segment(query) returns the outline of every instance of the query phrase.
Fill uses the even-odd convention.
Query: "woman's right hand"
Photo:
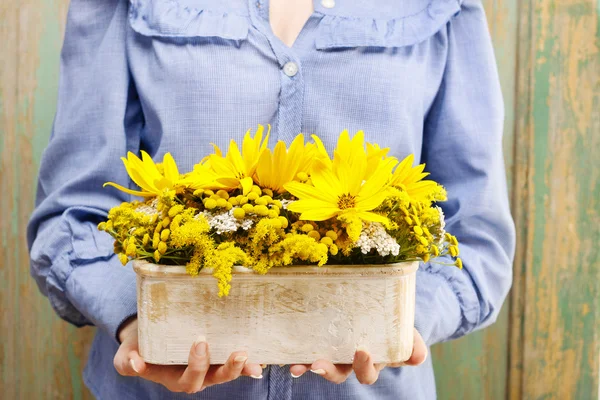
[[[124,376],[137,376],[163,385],[168,389],[174,392],[196,393],[203,390],[207,387],[235,380],[241,375],[250,376],[256,379],[262,378],[262,367],[258,364],[246,364],[247,356],[246,352],[233,352],[224,365],[210,365],[210,357],[208,345],[203,337],[198,338],[191,348],[187,366],[174,365],[170,366],[149,364],[144,362],[138,351],[138,326],[136,318],[124,324],[119,333],[120,346],[114,358],[114,366],[119,373]]]

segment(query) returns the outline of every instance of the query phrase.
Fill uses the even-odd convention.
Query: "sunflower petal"
[[[340,181],[329,167],[324,161],[317,159],[313,165],[311,173],[311,179],[314,186],[326,196],[332,202],[336,202],[339,196],[345,193],[342,185]]]
[[[392,185],[396,186],[404,182],[407,175],[410,171],[414,162],[414,154],[411,154],[404,159],[398,165],[393,174],[392,181]]]
[[[388,226],[390,220],[386,217],[382,215],[371,212],[360,212],[356,215],[361,219],[367,221],[374,222],[378,222]]]
[[[250,191],[252,189],[253,183],[253,179],[250,177],[245,177],[240,180],[241,187],[242,185],[243,195],[247,195]]]
[[[129,189],[113,182],[106,182],[103,186],[103,187],[110,186],[114,187],[117,189],[126,193],[138,196],[148,197],[152,197],[156,196],[156,194],[144,191],[137,191]]]
[[[166,153],[163,157],[163,163],[164,173],[165,177],[175,183],[180,177],[179,171],[174,159],[170,153]]]
[[[368,197],[358,197],[356,207],[361,210],[369,211],[379,207],[388,196],[389,194],[388,190],[384,188],[380,192],[375,194]]]
[[[306,200],[298,200],[288,204],[287,209],[292,212],[301,213],[307,212],[312,210],[325,209],[334,209],[338,211],[337,207],[332,206],[330,203],[315,199],[308,199]]]
[[[155,192],[157,191],[156,187],[152,184],[152,179],[144,174],[144,170],[139,167],[132,165],[132,163],[123,157],[121,159],[129,176],[133,182],[137,184],[141,188],[145,191],[151,192]]]
[[[337,197],[335,196],[320,190],[313,186],[295,181],[293,181],[284,185],[284,188],[290,193],[297,198],[301,200],[308,199],[312,199],[321,201],[327,204],[337,204]]]
[[[339,211],[337,208],[324,208],[320,209],[315,209],[305,212],[300,215],[300,220],[322,221],[327,220],[334,217]]]
[[[316,221],[322,221],[334,217],[340,211],[337,207],[333,206],[329,203],[313,199],[303,200],[296,201],[288,205],[287,208],[290,211],[301,214],[300,219]]]
[[[316,147],[316,153],[315,158],[320,159],[327,164],[331,165],[332,160],[331,159],[323,143],[319,137],[313,134],[311,137],[313,140]]]
[[[141,161],[143,166],[143,170],[150,176],[151,176],[153,180],[158,179],[163,176],[158,169],[154,161],[150,155],[146,152],[142,150],[141,152],[142,156],[142,160]],[[133,153],[130,154],[134,157],[134,161],[139,160]]]
[[[242,155],[236,142],[232,139],[230,143],[226,157],[226,159],[231,165],[233,167],[234,173],[237,172],[247,176],[247,171],[245,161]]]

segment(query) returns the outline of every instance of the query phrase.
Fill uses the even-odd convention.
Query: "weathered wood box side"
[[[412,354],[417,262],[388,265],[310,267],[306,266],[273,268],[267,275],[259,275],[243,267],[236,268],[233,275],[231,292],[228,297],[219,298],[215,279],[206,270],[196,277],[188,276],[183,267],[157,265],[137,260],[133,265],[137,274],[138,318],[140,354],[148,362],[156,364],[186,364],[190,347],[200,334],[207,338],[213,364],[222,364],[233,351],[244,350],[248,352],[250,362],[270,364],[310,363],[322,358],[338,363],[351,363],[356,347],[363,345],[370,351],[375,362],[393,363],[405,361]]]

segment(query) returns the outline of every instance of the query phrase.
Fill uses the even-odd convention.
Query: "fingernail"
[[[234,359],[234,364],[237,366],[239,366],[243,364],[247,359],[247,357],[245,356],[236,356]]]
[[[130,359],[129,361],[132,368],[135,372],[139,374],[139,370],[136,367],[135,363],[133,359]]]
[[[326,371],[323,369],[319,369],[313,370],[311,369],[310,371],[318,375],[321,375],[322,376],[326,374]]]
[[[302,375],[296,375],[292,373],[290,373],[291,377],[295,379],[300,377]]]
[[[199,336],[198,336],[195,342],[196,343],[195,347],[195,351],[196,355],[201,356],[205,356],[207,351],[207,348],[206,337],[201,335]]]
[[[258,376],[254,375],[250,375],[251,378],[258,379],[262,379],[263,377],[262,373],[261,375]]]
[[[369,354],[370,355],[366,347],[361,345],[362,346],[358,346],[356,350],[357,354],[358,361],[362,362],[366,362],[369,358]]]

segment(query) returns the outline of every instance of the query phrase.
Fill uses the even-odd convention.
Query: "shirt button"
[[[288,62],[283,66],[283,70],[284,74],[288,76],[288,77],[292,77],[296,75],[298,71],[298,67],[296,63],[292,62]]]
[[[326,8],[333,8],[335,5],[335,0],[322,0],[321,3],[322,6]]]

